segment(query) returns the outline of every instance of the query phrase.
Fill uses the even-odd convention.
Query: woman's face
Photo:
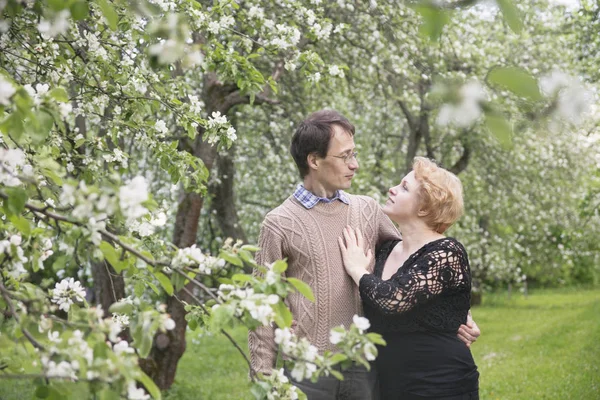
[[[411,218],[417,218],[419,209],[419,183],[415,178],[414,170],[406,175],[398,185],[389,189],[388,195],[388,199],[383,207],[383,212],[395,222],[401,222]]]

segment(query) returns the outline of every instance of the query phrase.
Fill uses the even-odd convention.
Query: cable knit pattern
[[[385,243],[377,250],[374,274],[366,274],[361,278],[359,287],[366,314],[370,321],[372,330],[379,333],[394,332],[417,332],[421,331],[456,332],[461,324],[465,324],[470,304],[471,274],[466,249],[454,238],[444,238],[430,242],[411,255],[389,280],[381,279],[385,262],[399,240],[393,240]]]
[[[344,227],[348,225],[361,229],[369,247],[374,250],[376,245],[382,241],[400,238],[397,230],[373,198],[346,194],[350,201],[349,206],[340,201],[328,203],[320,202],[311,209],[306,209],[292,196],[275,209],[268,213],[262,225],[258,244],[261,249],[256,256],[258,264],[265,265],[286,257],[289,265],[285,276],[301,279],[311,287],[315,296],[315,303],[311,302],[298,293],[293,293],[288,296],[287,302],[298,325],[296,331],[299,336],[305,337],[322,352],[336,349],[329,341],[329,333],[331,328],[341,325],[349,327],[355,314],[362,315],[361,301],[356,286],[350,277],[345,273],[337,240],[342,234]],[[277,356],[277,350],[274,340],[274,327],[261,327],[249,334],[249,346],[252,367],[257,371],[269,374],[274,367]],[[373,271],[374,261],[369,268]]]

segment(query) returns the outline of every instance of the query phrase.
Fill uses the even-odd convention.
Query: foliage
[[[210,188],[232,182],[222,168],[212,168],[214,159],[235,158],[238,222],[253,241],[264,213],[288,196],[298,178],[286,150],[294,125],[313,109],[334,105],[357,125],[362,172],[353,190],[380,198],[409,166],[411,157],[421,152],[463,172],[470,212],[453,231],[467,244],[475,272],[483,287],[528,276],[542,283],[598,279],[598,251],[594,238],[598,225],[598,160],[593,159],[594,134],[583,135],[575,126],[590,131],[595,125],[582,117],[596,82],[588,63],[582,64],[584,83],[574,78],[575,55],[589,55],[589,49],[572,45],[578,37],[577,23],[595,30],[597,4],[585,2],[585,12],[569,15],[570,30],[560,25],[563,8],[548,8],[541,0],[519,5],[507,0],[497,2],[501,13],[474,6],[474,1],[406,3],[389,2],[209,1],[8,0],[0,5],[0,196],[2,200],[0,226],[2,339],[13,351],[1,359],[1,376],[34,376],[38,398],[80,398],[82,392],[104,398],[160,398],[160,390],[138,365],[166,333],[188,325],[197,332],[219,332],[233,340],[227,330],[242,325],[251,329],[274,322],[278,327],[278,343],[293,361],[293,375],[315,379],[321,374],[337,374],[333,367],[353,360],[364,363],[376,356],[377,335],[364,334],[368,322],[357,316],[353,326],[331,332],[341,353],[318,354],[314,346],[289,331],[292,317],[284,298],[294,290],[312,299],[308,286],[285,277],[286,262],[260,267],[253,260],[254,247],[228,240],[213,229],[212,218],[217,199],[204,208],[200,238],[180,250],[170,241],[182,227],[175,214],[179,197],[195,193],[206,199]],[[96,265],[114,272],[105,279],[124,279],[127,295],[105,310],[89,302],[90,287],[101,285],[90,272]],[[278,370],[268,378],[250,371],[255,398],[302,398]],[[164,302],[182,302],[186,317],[167,314]],[[251,269],[263,271],[264,279],[247,273]],[[543,172],[545,180],[531,180]]]

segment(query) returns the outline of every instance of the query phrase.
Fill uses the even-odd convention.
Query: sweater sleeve
[[[462,245],[444,242],[441,245],[437,245],[399,271],[386,281],[372,274],[367,274],[362,277],[359,283],[359,288],[362,300],[385,314],[398,314],[410,311],[418,305],[425,304],[437,297],[459,286],[470,283],[470,277],[467,254]]]
[[[274,334],[275,328],[271,326],[260,326],[254,331],[249,331],[248,340],[248,344],[252,368],[257,372],[261,372],[264,374],[270,374],[275,366],[277,355],[277,347],[274,338]],[[256,260],[259,265],[267,265],[284,257],[284,253],[283,249],[284,239],[269,223],[267,218],[261,227],[258,244],[260,248],[256,256]],[[262,275],[257,269],[253,272],[257,277]]]

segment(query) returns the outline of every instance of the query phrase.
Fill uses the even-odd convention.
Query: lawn
[[[484,305],[473,309],[473,315],[484,333],[473,347],[474,356],[480,370],[481,399],[488,399],[554,399],[595,400],[600,399],[600,290],[538,290],[525,299],[522,295],[514,295],[509,299],[505,293],[484,296]],[[164,395],[169,400],[227,400],[249,399],[246,362],[224,336],[201,335],[191,332],[189,336],[188,350],[181,361],[175,385]],[[16,400],[31,398],[31,390],[27,383],[0,380],[0,400]],[[242,328],[232,331],[233,336],[245,347],[245,332]]]

